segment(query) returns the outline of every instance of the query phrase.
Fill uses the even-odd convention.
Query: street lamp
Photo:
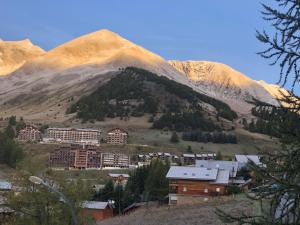
[[[57,190],[51,186],[43,180],[41,178],[34,176],[30,176],[29,179],[29,181],[37,185],[42,185],[48,189],[48,190],[57,194],[70,209],[73,223],[73,225],[78,225],[77,219],[76,217],[75,210],[72,204],[68,198],[62,193]]]

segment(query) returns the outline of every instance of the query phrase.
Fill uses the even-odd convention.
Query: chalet
[[[196,159],[195,154],[183,154],[182,157],[184,166],[185,165],[195,165],[195,163]]]
[[[109,131],[108,131],[106,140],[108,144],[118,144],[116,145],[123,144],[127,144],[128,134],[126,131],[120,128],[115,128]]]
[[[257,155],[235,155],[235,159],[237,163],[238,161],[239,169],[240,169],[246,166],[247,166],[247,164],[251,162],[258,166],[261,166],[262,164],[259,156]]]
[[[197,198],[204,199],[211,196],[225,195],[226,191],[226,187],[229,182],[229,170],[212,169],[197,167],[186,167],[172,166],[168,172],[166,176],[169,181],[169,204],[181,204],[185,202],[190,198]]]
[[[38,127],[32,126],[26,126],[25,128],[20,130],[18,136],[18,140],[20,141],[31,142],[40,141],[42,140],[42,136],[41,132],[36,128]]]
[[[113,208],[109,202],[90,201],[86,201],[81,204],[82,211],[81,212],[81,216],[84,218],[88,217],[92,217],[96,222],[112,217],[113,217]]]
[[[236,177],[238,169],[238,162],[232,161],[213,160],[212,160],[196,160],[196,167],[211,169],[217,169],[226,170],[230,171],[230,177],[232,178]]]

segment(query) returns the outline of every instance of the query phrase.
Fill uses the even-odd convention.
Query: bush
[[[179,142],[179,138],[176,132],[173,132],[170,139],[170,142],[174,143],[178,143]]]
[[[231,195],[234,194],[239,194],[243,192],[243,190],[237,186],[231,185],[230,184],[227,188],[227,194]]]

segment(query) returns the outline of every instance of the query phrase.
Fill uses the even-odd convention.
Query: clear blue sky
[[[269,27],[261,18],[260,10],[262,9],[260,2],[270,3],[270,0],[161,0],[41,0],[0,0],[1,11],[0,16],[0,38],[4,40],[16,40],[28,38],[34,43],[47,50],[81,35],[104,28],[109,29],[134,42],[160,55],[166,59],[191,60],[206,60],[223,62],[257,80],[262,79],[274,83],[279,80],[279,68],[269,66],[267,61],[259,57],[256,52],[265,48],[255,39],[255,30]]]

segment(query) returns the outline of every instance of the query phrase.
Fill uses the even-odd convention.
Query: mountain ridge
[[[43,49],[38,46],[33,44],[29,39],[26,39],[18,41],[4,41],[0,39],[0,76],[6,76],[12,73],[21,67],[28,61],[38,57],[41,56],[46,53]]]
[[[223,63],[206,61],[177,61],[171,60],[169,63],[184,74],[196,88],[206,92],[209,95],[221,99],[242,113],[247,113],[252,107],[250,103],[253,99],[258,99],[269,104],[275,105],[279,105],[279,102],[275,99],[276,96],[271,94],[267,84],[263,85],[238,71]]]
[[[268,85],[263,86],[245,75],[231,68],[224,64],[217,64],[213,62],[205,62],[200,65],[195,61],[184,62],[174,61],[167,61],[158,55],[141,47],[111,31],[105,29],[81,36],[58,46],[49,51],[25,61],[24,63],[11,73],[4,76],[0,77],[0,104],[11,101],[19,96],[42,95],[49,94],[54,95],[76,86],[81,91],[80,84],[95,79],[99,82],[109,79],[109,76],[105,77],[107,73],[117,73],[121,68],[132,67],[141,68],[188,86],[198,92],[223,101],[228,104],[235,110],[241,114],[248,114],[253,106],[248,102],[253,98],[272,104],[278,104],[278,101],[269,93],[270,89]],[[29,40],[25,40],[22,45],[27,45],[31,43]],[[92,89],[96,84],[90,83]]]

